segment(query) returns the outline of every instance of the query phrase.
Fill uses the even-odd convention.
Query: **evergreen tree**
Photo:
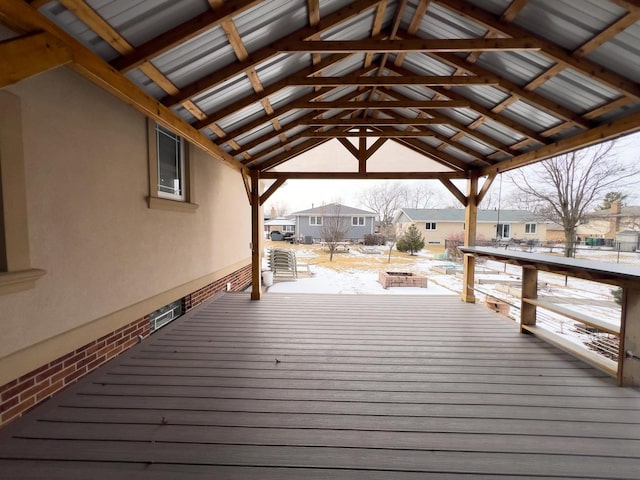
[[[402,252],[408,252],[412,255],[414,255],[425,246],[424,239],[421,233],[420,233],[415,225],[411,225],[407,230],[401,237],[397,242],[397,249]]]

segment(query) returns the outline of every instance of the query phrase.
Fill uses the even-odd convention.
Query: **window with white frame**
[[[295,232],[295,226],[293,225],[283,225],[282,227],[282,231],[285,232]]]
[[[148,119],[148,150],[149,194],[148,200],[149,208],[176,211],[188,213],[193,213],[199,207],[195,202],[192,179],[193,173],[190,163],[189,152],[189,145],[183,138],[150,119]]]
[[[156,125],[157,179],[157,192],[160,197],[183,201],[186,199],[185,190],[186,185],[185,170],[184,140],[179,136],[160,125]]]
[[[526,223],[525,226],[525,234],[533,234],[537,233],[537,227],[536,223]]]
[[[436,230],[437,228],[437,223],[435,222],[426,222],[425,226],[426,230]]]
[[[352,226],[364,226],[366,222],[364,216],[360,216],[356,217],[352,217]]]
[[[309,225],[320,226],[322,225],[322,217],[320,216],[310,216],[309,219]]]

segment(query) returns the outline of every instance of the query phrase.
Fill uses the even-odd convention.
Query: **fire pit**
[[[427,277],[408,272],[389,272],[381,271],[379,274],[379,281],[384,288],[393,287],[416,287],[427,288]]]

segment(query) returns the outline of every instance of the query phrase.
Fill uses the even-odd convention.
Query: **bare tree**
[[[542,207],[539,212],[563,227],[565,236],[565,256],[573,257],[577,226],[583,221],[588,210],[602,197],[604,193],[612,188],[621,186],[625,180],[636,174],[636,170],[616,159],[614,152],[615,142],[607,142],[593,147],[565,154],[516,171],[511,177],[515,187],[525,194],[541,200]]]
[[[330,256],[329,261],[333,261],[333,256],[337,249],[339,242],[344,241],[350,229],[349,217],[341,215],[341,204],[337,203],[333,203],[323,207],[323,212],[321,232],[322,237],[328,248]]]
[[[278,200],[280,201],[271,202],[265,205],[265,211],[274,213],[276,217],[285,217],[290,213],[290,209],[286,201],[282,200]]]
[[[360,200],[360,204],[364,207],[377,213],[381,223],[381,227],[391,225],[395,214],[403,205],[405,193],[405,187],[401,184],[397,182],[381,182],[367,189],[363,190]]]
[[[397,233],[395,225],[390,224],[388,225],[384,225],[380,227],[380,232],[383,236],[385,240],[385,243],[388,248],[388,263],[390,263],[392,251],[395,246],[397,242]]]
[[[402,193],[403,197],[402,199],[403,203],[402,207],[418,209],[425,209],[431,207],[434,199],[434,193],[428,186],[426,182],[421,182],[412,186],[405,186]]]

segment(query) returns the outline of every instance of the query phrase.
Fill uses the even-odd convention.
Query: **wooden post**
[[[621,325],[619,345],[618,376],[618,384],[621,386],[640,386],[640,288],[623,287]]]
[[[477,202],[478,178],[475,174],[468,181],[467,201],[465,215],[465,227],[464,246],[474,246],[476,241],[477,219]],[[463,273],[462,300],[469,303],[475,303],[474,287],[475,277],[475,256],[472,254],[465,254],[463,258]]]
[[[251,206],[252,228],[251,246],[252,256],[252,283],[251,300],[260,300],[262,295],[261,280],[261,246],[262,240],[261,217],[262,209],[260,203],[259,180],[259,171],[251,171]]]
[[[525,299],[537,299],[538,269],[531,267],[522,267],[522,280],[521,303],[521,325],[525,325],[534,326],[536,323],[536,306],[525,302]],[[521,327],[521,332],[525,332]]]

